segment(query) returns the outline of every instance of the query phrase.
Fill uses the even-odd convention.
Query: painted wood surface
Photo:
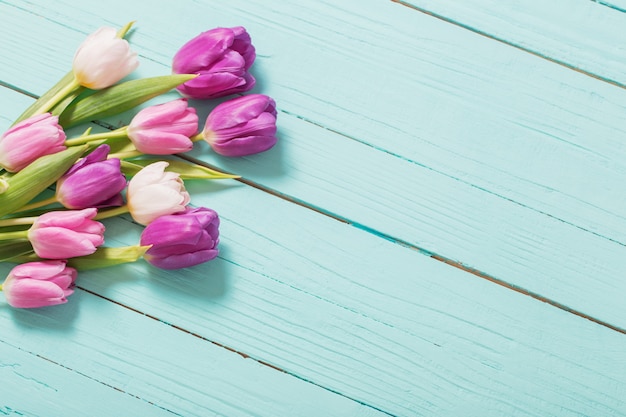
[[[64,306],[23,313],[1,307],[0,413],[34,415],[74,415],[107,402],[117,414],[186,415],[354,415],[375,416],[626,415],[626,365],[623,262],[626,227],[623,216],[625,89],[574,70],[597,67],[607,79],[620,71],[623,59],[592,47],[609,29],[623,18],[619,8],[602,6],[602,13],[591,14],[579,36],[589,35],[563,66],[554,50],[570,41],[567,31],[556,31],[536,8],[499,5],[499,17],[534,17],[533,31],[500,30],[477,11],[466,18],[450,5],[421,2],[447,18],[441,19],[397,3],[379,0],[335,2],[158,2],[110,2],[106,9],[94,1],[44,3],[0,0],[0,41],[4,64],[0,68],[0,129],[5,130],[26,105],[67,71],[75,46],[97,26],[139,20],[131,39],[143,61],[138,76],[167,74],[171,56],[185,40],[210,27],[244,24],[252,34],[259,54],[255,67],[259,91],[275,97],[279,107],[280,145],[266,154],[234,160],[217,157],[202,143],[191,157],[243,176],[243,180],[188,184],[193,204],[214,207],[222,217],[221,257],[207,265],[178,272],[160,271],[141,263],[81,274],[78,293]],[[106,221],[108,245],[134,244],[141,229],[124,218]],[[544,45],[546,59],[493,38]],[[491,38],[464,29],[478,21],[493,32]],[[127,123],[132,113],[106,120],[114,126]],[[204,116],[212,105],[195,102]],[[576,16],[563,16],[564,29]],[[93,392],[89,400],[73,392]],[[31,388],[42,394],[34,403]]]
[[[194,5],[224,24],[243,22],[255,33],[261,56],[257,65],[261,91],[277,97],[282,114],[284,146],[272,154],[258,158],[266,163],[223,160],[203,150],[193,156],[243,175],[250,181],[364,228],[477,271],[507,285],[529,292],[624,330],[624,307],[619,294],[625,289],[619,262],[624,256],[626,199],[619,197],[624,177],[624,127],[612,122],[623,115],[626,94],[624,90],[394,3],[371,1],[361,14],[358,6],[338,8],[333,3],[313,2],[268,7],[262,2],[245,2],[245,6]],[[9,84],[38,94],[65,72],[72,53],[60,45],[39,44],[35,54],[24,56],[20,42],[12,42],[16,63],[5,78]],[[4,9],[11,22],[33,21],[59,36],[79,42],[90,27],[89,2],[75,8],[42,9],[51,17],[50,22],[11,4]],[[133,39],[146,57],[142,74],[156,75],[168,70],[170,56],[189,35],[162,31],[147,38],[139,31]],[[158,27],[167,27],[169,16],[182,16],[186,8],[165,4],[160,15],[150,16]],[[39,57],[50,55],[49,49],[60,55],[47,76],[36,70]],[[121,6],[98,12],[107,22],[116,19]],[[206,26],[205,22],[190,22],[187,31],[196,33]],[[128,15],[141,15],[141,2],[129,7]],[[1,29],[8,34],[20,30],[16,22]],[[340,33],[333,29],[346,20],[353,23]],[[396,62],[388,69],[380,62]]]
[[[622,87],[626,87],[626,64],[623,59],[626,49],[622,41],[621,33],[626,24],[626,3],[595,1],[557,0],[547,2],[539,0],[532,0],[499,2],[494,0],[446,1],[412,0],[402,1],[398,2],[496,40],[500,41],[561,64],[570,68]]]

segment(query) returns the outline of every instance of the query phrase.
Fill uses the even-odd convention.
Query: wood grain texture
[[[0,328],[2,333],[0,371],[0,415],[7,409],[7,415],[46,416],[112,415],[181,416],[307,416],[336,415],[376,417],[386,415],[371,408],[276,370],[148,317],[78,289],[71,302],[63,306],[33,310],[11,310],[6,306],[0,310]]]
[[[394,416],[458,415],[462,410],[483,416],[518,415],[623,415],[626,405],[621,394],[626,388],[622,376],[626,369],[623,335],[457,270],[423,255],[262,192],[237,185],[214,189],[201,183],[189,186],[197,204],[210,205],[222,213],[221,258],[205,266],[178,272],[160,271],[139,263],[120,268],[84,273],[78,285],[130,308],[237,351]],[[193,392],[166,382],[174,368],[156,364],[161,352],[141,360],[144,351],[136,348],[137,371],[148,380],[160,375],[151,389],[133,385],[131,392],[141,391],[142,399],[156,389],[195,399]],[[107,222],[108,244],[114,246],[136,242],[141,229],[120,218]],[[187,341],[181,342],[182,356],[189,359],[188,367],[203,367],[209,356]],[[107,349],[128,351],[127,342],[104,335],[102,345]],[[79,318],[87,314],[108,317],[107,310],[81,307]],[[137,334],[137,343],[151,343],[151,334]],[[18,339],[20,344],[28,343],[33,335]],[[43,355],[48,356],[58,348],[48,348]],[[112,364],[110,374],[121,365]]]
[[[461,2],[449,1],[407,0],[398,2],[486,36],[498,40],[595,77],[626,88],[626,64],[623,58],[626,53],[626,49],[619,34],[622,28],[626,26],[626,13],[615,2],[564,0],[557,0],[548,2],[537,0],[525,1],[517,0],[504,2],[475,0]]]
[[[244,175],[257,189],[234,181],[188,184],[194,204],[214,207],[222,216],[221,257],[207,265],[178,272],[159,271],[142,263],[81,274],[80,289],[67,306],[30,313],[0,308],[1,352],[18,352],[16,362],[50,387],[63,383],[55,376],[46,380],[35,370],[48,358],[55,374],[71,372],[70,387],[83,376],[113,397],[117,388],[140,408],[150,404],[178,415],[240,415],[547,416],[626,416],[624,335],[432,259],[430,253],[450,258],[619,326],[624,326],[622,263],[625,231],[624,201],[615,197],[623,182],[623,127],[616,122],[624,109],[623,90],[391,2],[303,2],[280,5],[257,1],[211,4],[199,2],[110,2],[105,9],[94,1],[49,3],[0,0],[0,48],[9,65],[0,66],[0,93],[0,128],[4,129],[30,99],[15,90],[40,94],[67,70],[74,47],[97,24],[119,25],[137,17],[142,23],[131,39],[142,52],[141,76],[167,73],[170,56],[184,40],[211,26],[243,24],[252,32],[260,55],[255,66],[259,91],[271,94],[280,102],[280,143],[271,153],[237,160],[218,158],[202,145],[192,156]],[[135,244],[141,228],[122,218],[107,221],[107,245]],[[108,120],[113,124],[127,123],[129,114]],[[17,378],[24,391],[31,384]]]
[[[210,155],[205,148],[193,156],[243,175],[253,182],[363,228],[460,263],[624,329],[624,307],[618,294],[624,290],[620,259],[624,257],[626,199],[619,197],[624,177],[624,127],[614,123],[624,113],[625,91],[420,13],[411,13],[397,4],[370,1],[365,8],[338,8],[322,2],[292,4],[274,8],[251,1],[244,6],[205,5],[163,6],[162,14],[148,16],[146,25],[170,26],[192,6],[211,14],[217,25],[244,23],[257,36],[259,89],[277,98],[281,112],[281,145],[268,155],[233,161]],[[13,5],[5,5],[7,33],[20,30],[12,21],[31,21],[78,43],[89,29],[90,3],[71,10],[62,2],[43,20]],[[132,38],[144,55],[143,74],[166,72],[170,56],[189,35],[206,28],[206,21],[191,21],[183,33],[138,31]],[[53,82],[58,63],[42,76],[34,70],[38,56],[19,54],[21,38],[16,38],[14,65],[3,76],[10,85],[20,80],[40,92]],[[103,12],[102,23],[121,17],[113,9]],[[351,22],[341,33],[332,29],[343,22]],[[56,60],[71,60],[66,49]],[[129,14],[141,14],[139,3]],[[384,69],[381,62],[397,63]],[[399,78],[403,83],[384,83]]]

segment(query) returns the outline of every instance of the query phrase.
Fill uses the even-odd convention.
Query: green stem
[[[193,143],[194,142],[200,141],[204,139],[204,135],[203,132],[202,132],[190,137],[190,139]]]
[[[132,151],[113,153],[108,155],[108,159],[116,158],[121,160],[133,158],[139,156],[144,155],[143,153],[136,150]]]
[[[94,134],[87,135],[83,135],[78,137],[66,140],[65,143],[66,146],[73,146],[83,144],[90,142],[99,140],[114,139],[119,139],[127,137],[127,127],[123,127],[113,131]]]
[[[38,217],[34,216],[36,217],[24,217],[20,218],[2,219],[0,221],[0,227],[4,227],[22,225],[27,225],[32,224],[36,221]]]
[[[28,230],[22,230],[24,231],[20,231],[8,232],[0,233],[0,241],[8,240],[27,239],[28,237]]]
[[[76,90],[81,87],[76,78],[73,78],[71,82],[66,85],[62,88],[48,100],[40,105],[38,109],[33,114],[33,116],[45,113],[50,110],[67,96],[71,94]]]
[[[58,202],[56,196],[52,196],[52,197],[23,206],[19,211],[21,212],[31,210],[49,205]]]
[[[123,214],[125,214],[129,212],[128,205],[123,206],[99,211],[97,215],[95,216],[94,220],[99,220],[117,216]]]

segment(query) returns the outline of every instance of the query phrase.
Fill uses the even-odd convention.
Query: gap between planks
[[[268,362],[256,358],[245,353],[215,341],[209,339],[199,334],[162,320],[153,315],[145,313],[137,309],[121,303],[90,290],[81,286],[77,285],[76,288],[126,309],[146,317],[164,324],[172,328],[190,335],[239,355],[245,359],[249,359],[274,370],[288,375],[332,393],[389,416],[396,417],[395,415],[369,404],[335,390],[329,388],[278,367]],[[116,387],[103,383],[105,385],[141,400],[141,398],[135,395],[122,390]],[[35,355],[41,358],[63,367],[67,367],[39,355]],[[150,404],[155,405],[151,401]]]
[[[482,36],[515,48],[566,68],[620,88],[626,89],[626,84],[607,78],[595,73],[581,69],[565,62],[545,55],[539,52],[508,41],[503,38],[497,37],[479,29],[462,23],[453,19],[409,3],[403,0],[390,0],[392,2],[433,17],[445,22],[465,29]],[[596,0],[591,0],[601,5],[622,12],[626,11],[605,2]]]
[[[415,250],[433,259],[451,266],[460,269],[473,275],[537,300],[605,327],[626,335],[626,329],[616,326],[575,309],[569,307],[564,304],[518,286],[513,285],[501,279],[495,277],[491,275],[465,265],[461,262],[438,254],[410,243],[351,220],[334,213],[329,212],[315,206],[242,177],[235,180],[249,186],[310,210],[357,228],[394,243],[412,250]],[[181,158],[207,167],[216,170],[224,172],[220,168],[199,160],[178,154]]]

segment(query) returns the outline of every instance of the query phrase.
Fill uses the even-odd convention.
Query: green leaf
[[[103,268],[125,263],[131,263],[140,259],[151,246],[144,246],[137,245],[133,246],[130,246],[118,248],[102,247],[98,248],[95,253],[85,256],[68,259],[68,266],[74,267],[78,270],[86,270]]]
[[[150,99],[158,96],[195,77],[197,75],[175,74],[163,76],[133,80],[118,84],[96,92],[69,105],[60,115],[60,124],[66,128],[82,123],[118,114],[131,109]]]
[[[39,158],[23,169],[10,177],[6,177],[9,187],[4,193],[0,194],[0,217],[7,215],[16,211],[25,205],[51,185],[55,183],[81,156],[87,148],[87,146],[78,146],[76,147],[71,147],[63,151],[53,154],[44,156]]]
[[[239,176],[220,172],[198,164],[189,161],[181,160],[168,159],[166,160],[169,164],[165,171],[169,171],[179,173],[182,179],[224,179],[241,178]],[[133,176],[144,167],[153,163],[164,160],[163,158],[144,158],[140,159],[136,159],[131,162],[127,161],[122,161],[122,170],[126,176]]]
[[[27,255],[33,252],[32,245],[27,241],[19,241],[17,242],[14,241],[10,242],[0,242],[0,262],[8,261],[14,258],[22,256]]]
[[[40,97],[23,112],[14,123],[15,124],[32,116],[38,111],[42,104],[46,103],[55,96],[58,92],[62,90],[74,81],[74,75],[72,71],[70,71],[55,85],[49,90]]]

